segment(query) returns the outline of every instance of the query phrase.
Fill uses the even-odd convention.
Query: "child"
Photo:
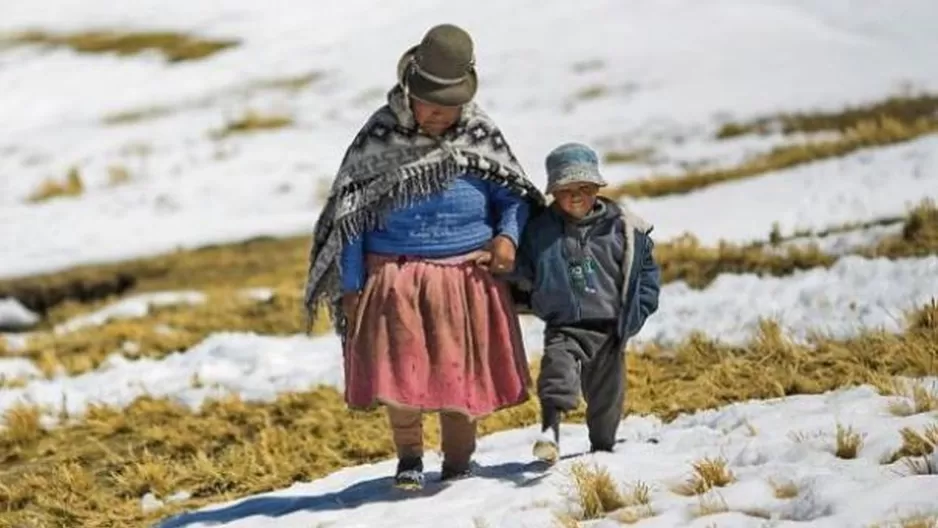
[[[568,143],[555,148],[546,158],[548,182],[546,192],[554,198],[552,204],[528,223],[519,250],[513,279],[524,294],[528,294],[531,312],[546,323],[543,358],[536,388],[542,409],[542,433],[534,447],[535,456],[552,464],[559,456],[559,425],[562,413],[575,409],[580,390],[587,404],[587,422],[592,451],[612,451],[624,403],[624,353],[627,340],[639,331],[648,317],[657,310],[660,281],[659,269],[653,258],[653,242],[649,235],[652,227],[619,204],[596,194],[606,183],[600,173],[596,153],[584,144]]]

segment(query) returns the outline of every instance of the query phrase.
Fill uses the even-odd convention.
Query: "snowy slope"
[[[308,232],[319,207],[323,179],[330,178],[350,138],[390,85],[398,55],[435,23],[451,20],[468,28],[476,38],[481,79],[480,101],[498,121],[534,180],[541,184],[543,155],[558,142],[575,139],[601,144],[656,143],[674,151],[669,138],[699,139],[727,115],[743,117],[786,109],[835,108],[892,94],[906,83],[922,88],[938,88],[937,38],[929,21],[938,16],[938,4],[925,0],[909,0],[902,3],[714,0],[709,2],[643,0],[624,4],[616,1],[487,3],[485,7],[434,0],[376,2],[363,0],[311,4],[295,1],[218,3],[142,0],[131,9],[116,10],[105,0],[5,0],[0,30],[77,30],[104,27],[189,30],[205,36],[243,38],[242,46],[198,62],[168,65],[156,56],[122,57],[78,55],[66,50],[17,49],[0,52],[0,220],[0,277],[58,269],[76,263],[110,260],[259,235]],[[296,126],[255,136],[213,140],[209,133],[248,109],[294,115]],[[88,189],[83,197],[35,205],[23,202],[44,178],[63,178],[72,165],[80,167]],[[250,89],[251,82],[322,71],[323,78],[298,92]],[[178,110],[164,118],[120,126],[101,124],[107,114],[165,106]],[[798,196],[786,196],[770,213],[785,222],[800,211]],[[682,230],[688,221],[665,210],[656,219],[666,234]],[[128,185],[109,188],[107,167],[124,167],[133,177]],[[879,169],[907,178],[909,167],[885,160]],[[595,86],[603,87],[604,96],[583,101],[576,93]],[[858,197],[854,210],[873,210],[872,193]],[[610,179],[634,176],[634,169],[610,169]],[[836,196],[824,196],[811,210],[838,204]],[[819,213],[802,222],[823,223],[832,215]],[[724,210],[748,213],[748,207],[735,202]]]

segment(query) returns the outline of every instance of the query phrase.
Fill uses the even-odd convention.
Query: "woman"
[[[349,406],[358,410],[386,406],[398,457],[395,484],[408,489],[423,484],[422,412],[440,412],[443,460],[440,477],[445,480],[468,475],[476,443],[476,420],[497,410],[526,402],[530,378],[517,315],[505,280],[492,275],[512,272],[519,237],[533,207],[544,207],[544,196],[528,179],[495,123],[472,101],[478,89],[471,36],[458,27],[446,24],[429,29],[421,42],[404,53],[398,64],[398,84],[388,92],[388,103],[371,115],[348,149],[315,229],[306,299],[309,315],[322,300],[331,304],[337,330],[343,339],[345,359],[345,397]]]

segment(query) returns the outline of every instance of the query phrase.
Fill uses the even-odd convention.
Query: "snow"
[[[649,485],[653,517],[635,525],[641,527],[702,526],[763,527],[767,520],[740,512],[772,516],[787,525],[818,527],[858,527],[916,514],[938,514],[938,475],[911,475],[902,461],[887,466],[881,461],[901,446],[900,428],[909,427],[919,431],[935,421],[928,413],[900,418],[889,413],[890,398],[879,395],[867,386],[814,395],[741,403],[685,416],[665,425],[655,418],[629,416],[620,427],[615,453],[589,454],[585,425],[562,425],[562,462],[546,473],[529,454],[536,428],[496,433],[480,440],[477,461],[480,467],[475,478],[443,485],[434,482],[440,458],[435,454],[427,456],[429,487],[411,498],[389,489],[395,461],[344,469],[319,480],[216,505],[164,521],[158,528],[239,528],[331,526],[338,527],[431,527],[443,522],[453,526],[523,527],[552,526],[554,512],[564,508],[568,469],[577,461],[604,467],[624,488],[640,482]],[[692,474],[691,464],[705,458],[726,460],[736,482],[708,493],[705,500],[725,504],[731,512],[693,519],[701,498],[680,496],[672,491]],[[860,434],[864,440],[856,459],[838,459],[834,454],[837,424]],[[794,483],[799,493],[792,499],[776,499],[771,483]],[[620,526],[612,521],[583,526]]]
[[[935,2],[910,0],[898,7],[876,2],[813,2],[806,0],[637,1],[521,2],[477,6],[436,0],[349,0],[315,8],[297,0],[261,4],[240,0],[224,3],[142,0],[131,10],[115,11],[106,0],[47,0],[38,7],[30,0],[6,0],[0,30],[79,30],[102,27],[137,29],[164,27],[213,37],[242,39],[243,45],[200,61],[169,65],[155,54],[133,57],[82,55],[68,50],[14,49],[0,52],[0,120],[0,225],[16,227],[0,230],[0,277],[52,271],[76,264],[109,261],[264,235],[308,234],[321,204],[323,181],[331,177],[349,141],[392,82],[397,57],[435,23],[455,20],[473,33],[481,78],[479,100],[498,122],[534,181],[543,185],[542,160],[549,148],[566,141],[652,143],[666,152],[694,149],[726,118],[742,119],[784,110],[831,109],[881,98],[907,86],[922,89],[938,88],[937,38],[930,23],[938,13]],[[640,204],[665,238],[688,228],[687,208],[712,199],[727,199],[701,237],[746,238],[765,235],[773,223],[820,226],[883,210],[893,211],[910,196],[909,186],[930,187],[934,168],[917,180],[908,175],[915,165],[892,156],[869,169],[896,177],[885,194],[883,180],[840,174],[854,188],[809,197],[773,186],[778,193],[770,207],[752,207],[751,187],[731,186],[697,198]],[[210,132],[250,108],[293,115],[295,127],[243,137],[213,140]],[[88,188],[83,196],[33,205],[23,201],[45,178],[62,178],[71,166],[78,167]],[[176,110],[163,118],[114,127],[101,123],[110,114],[156,107]],[[256,87],[258,81],[306,74],[319,71],[323,77],[298,91]],[[853,170],[833,163],[795,177],[786,189],[802,189],[802,178],[829,181],[828,170]],[[108,184],[108,167],[127,168],[131,181],[115,188]],[[607,92],[597,99],[580,100],[576,92],[599,85]],[[629,169],[610,168],[611,178],[628,177]],[[526,10],[537,13],[537,23],[517,17]],[[599,65],[583,72],[580,63]]]
[[[659,310],[631,342],[636,345],[652,342],[665,344],[678,342],[697,331],[728,343],[742,343],[756,335],[761,319],[774,319],[795,342],[820,334],[839,339],[849,338],[866,329],[878,328],[890,332],[901,332],[904,326],[904,314],[938,296],[938,256],[913,259],[867,259],[851,256],[840,259],[831,269],[817,268],[775,278],[746,275],[721,275],[706,289],[694,290],[682,282],[663,285]],[[274,336],[223,332],[212,334],[190,350],[175,352],[161,359],[126,359],[117,349],[100,369],[72,377],[65,376],[29,380],[24,387],[0,391],[0,412],[21,401],[44,406],[51,417],[65,400],[69,415],[80,415],[91,402],[123,407],[142,395],[167,396],[197,409],[206,398],[236,393],[245,401],[269,401],[279,393],[306,390],[321,384],[342,389],[344,376],[338,337]],[[101,322],[101,314],[137,316],[152,302],[199,301],[198,292],[159,292],[132,297],[79,321]],[[522,325],[528,358],[541,357],[543,323],[532,317],[523,317]],[[9,372],[21,377],[38,377],[28,361],[5,357],[0,363],[0,373]]]
[[[89,327],[100,326],[112,320],[141,318],[147,316],[153,308],[184,304],[194,305],[204,303],[207,297],[204,293],[196,291],[166,291],[164,292],[154,292],[129,296],[92,313],[77,316],[55,327],[54,331],[60,334],[72,332]]]
[[[224,396],[234,392],[248,401],[270,401],[282,392],[309,390],[320,384],[342,387],[342,357],[337,336],[313,338],[302,336],[276,337],[236,333],[217,333],[188,350],[174,353],[160,359],[145,358],[130,360],[114,353],[100,369],[72,377],[62,376],[31,381],[23,387],[0,391],[0,413],[18,403],[30,403],[43,407],[46,415],[53,416],[63,406],[70,416],[80,416],[89,404],[95,403],[123,407],[142,395],[171,398],[195,409],[207,398]]]
[[[398,56],[434,24],[451,20],[469,29],[476,40],[482,107],[496,119],[532,179],[543,187],[542,156],[558,143],[574,140],[595,144],[599,150],[651,147],[652,159],[603,169],[611,182],[679,172],[683,163],[729,166],[756,152],[801,139],[774,135],[714,142],[711,135],[722,122],[788,111],[837,108],[884,98],[906,87],[938,91],[937,3],[925,0],[889,4],[870,0],[710,0],[596,0],[476,4],[423,0],[300,2],[141,0],[121,11],[105,0],[4,0],[0,30],[172,29],[243,41],[241,46],[201,61],[169,65],[156,54],[133,57],[82,55],[64,49],[0,48],[0,279],[262,236],[309,234],[332,175],[353,135],[390,86]],[[563,426],[564,459],[557,470],[543,475],[529,458],[533,429],[507,431],[480,439],[478,477],[404,500],[387,489],[394,461],[343,469],[323,479],[193,512],[163,526],[428,526],[442,521],[463,526],[547,526],[563,501],[558,489],[571,462],[600,462],[621,482],[648,482],[656,515],[637,526],[765,526],[767,520],[740,512],[769,514],[772,526],[853,527],[919,514],[938,514],[938,476],[907,476],[904,465],[880,462],[900,445],[899,429],[934,424],[934,412],[900,418],[889,413],[889,400],[864,387],[817,395],[740,403],[663,422],[651,416],[630,416],[619,431],[623,441],[614,455],[582,455],[588,443],[583,426]],[[938,136],[929,137],[783,170],[682,195],[626,202],[655,225],[656,242],[691,232],[704,243],[763,241],[776,223],[784,234],[900,215],[924,197],[938,198]],[[45,424],[53,425],[62,405],[75,418],[92,402],[124,407],[143,394],[169,397],[196,409],[206,398],[236,393],[246,400],[262,401],[322,384],[342,388],[342,357],[337,337],[275,336],[223,332],[162,359],[126,359],[138,345],[129,341],[95,372],[46,379],[28,358],[0,357],[0,378],[23,385],[0,389],[0,414],[18,401],[45,406]],[[663,287],[660,307],[634,342],[677,341],[694,330],[731,343],[750,338],[762,318],[776,319],[794,340],[819,332],[842,338],[868,328],[900,331],[904,312],[938,295],[938,257],[876,261],[846,256],[830,269],[813,269],[778,278],[726,274],[701,291],[679,283]],[[698,501],[669,491],[688,476],[690,463],[705,456],[726,456],[738,481],[711,497],[732,511],[692,520]],[[130,297],[56,327],[59,333],[148,314],[155,306],[206,302],[201,292],[160,292]],[[217,140],[211,132],[250,109],[293,116],[293,127]],[[25,200],[47,178],[62,179],[71,167],[78,167],[86,188],[83,195],[35,204]],[[816,241],[835,255],[897,233],[896,225],[788,242]],[[830,453],[837,423],[851,426],[865,436],[858,460],[839,460]],[[0,328],[35,325],[38,318],[0,299]],[[163,108],[162,117],[119,125],[104,124],[110,114]],[[525,342],[531,359],[539,355],[543,323],[524,317]],[[313,73],[320,77],[300,89],[261,87],[264,81]],[[797,484],[799,495],[786,501],[773,497],[769,479]],[[168,497],[141,496],[141,509],[155,509],[189,496],[181,491]],[[275,292],[259,287],[242,291],[244,298],[267,303]],[[29,334],[0,335],[13,355]],[[107,176],[112,167],[126,170],[130,181],[114,186]],[[596,86],[606,93],[589,101],[575,94]]]
[[[775,250],[784,255],[784,249],[791,247],[799,247],[804,248],[810,245],[816,245],[823,253],[840,256],[852,253],[859,249],[871,247],[888,238],[901,235],[904,227],[903,222],[899,221],[894,223],[854,229],[822,236],[811,235],[799,237],[785,241],[777,247],[769,247],[765,248],[770,251]]]
[[[20,330],[30,328],[39,322],[39,316],[25,307],[16,298],[0,298],[0,329],[13,330]]]
[[[730,343],[745,342],[758,331],[760,320],[769,319],[777,321],[785,333],[798,342],[818,333],[837,339],[849,338],[864,329],[880,329],[894,333],[901,332],[905,323],[904,315],[938,296],[938,257],[933,256],[915,259],[867,259],[855,256],[841,257],[830,269],[815,268],[780,277],[762,277],[752,274],[720,274],[706,289],[694,290],[682,282],[666,284],[662,287],[658,312],[650,317],[635,341],[678,342],[695,330]]]
[[[938,199],[938,136],[928,136],[909,142],[777,171],[761,176],[709,187],[689,194],[626,201],[632,208],[655,225],[653,236],[662,241],[691,231],[703,244],[713,245],[722,240],[742,243],[767,239],[776,222],[783,235],[806,229],[819,231],[834,226],[903,215],[925,198]]]

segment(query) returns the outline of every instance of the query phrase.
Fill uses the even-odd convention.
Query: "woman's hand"
[[[515,245],[511,239],[504,235],[500,235],[493,238],[490,244],[491,260],[489,269],[494,273],[509,273],[515,269],[516,249]]]
[[[350,329],[354,327],[356,323],[355,320],[361,293],[355,292],[343,294],[342,303],[342,309],[348,325],[346,327]]]

